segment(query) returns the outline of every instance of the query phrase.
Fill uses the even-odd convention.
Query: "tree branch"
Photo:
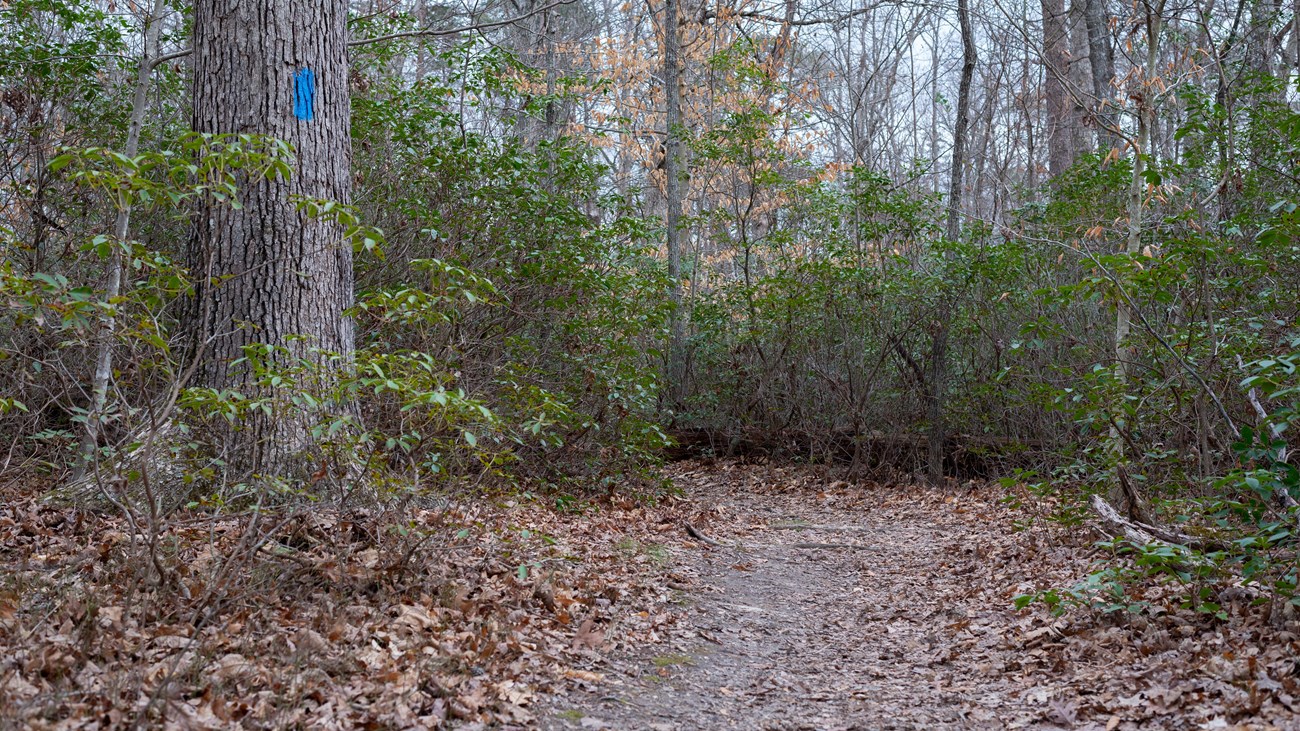
[[[402,39],[446,36],[475,31],[483,31],[519,22],[562,5],[571,4],[577,0],[556,0],[556,1],[516,16],[498,21],[494,21],[447,29],[425,29],[395,33],[366,39],[354,40],[348,43],[349,48]]]
[[[784,25],[790,27],[803,27],[817,25],[831,25],[838,24],[873,11],[885,5],[904,5],[908,3],[880,1],[830,18],[807,18],[796,20],[770,15],[755,11],[738,12],[730,14],[727,18],[740,18]],[[699,23],[719,18],[720,14],[714,10],[706,10],[699,15]]]
[[[151,72],[159,66],[170,61],[188,56],[192,54],[192,50],[188,48],[161,55],[147,61],[148,67],[148,71]]]

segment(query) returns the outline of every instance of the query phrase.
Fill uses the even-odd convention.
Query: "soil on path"
[[[677,622],[667,638],[652,646],[616,648],[598,667],[603,681],[552,699],[540,712],[543,729],[815,729],[1098,728],[1300,728],[1285,701],[1255,702],[1249,725],[1230,726],[1233,683],[1177,681],[1178,652],[1195,648],[1149,646],[1143,654],[1144,627],[1105,627],[1088,618],[1086,637],[1081,627],[1043,612],[1016,612],[1011,597],[1034,587],[1026,581],[1069,583],[1086,571],[1089,535],[1070,540],[1054,528],[1013,529],[1010,513],[989,496],[963,489],[943,494],[904,488],[859,488],[816,478],[811,471],[693,464],[681,466],[673,477],[699,509],[694,522],[704,540],[683,537],[667,546],[675,574],[690,579],[679,587]],[[1108,639],[1130,646],[1127,654],[1106,647]]]

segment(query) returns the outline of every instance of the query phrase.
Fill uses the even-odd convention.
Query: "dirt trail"
[[[724,546],[708,545],[674,529],[654,551],[669,586],[676,588],[676,611],[663,617],[651,609],[657,642],[633,646],[617,621],[607,628],[611,644],[590,655],[591,682],[578,683],[536,708],[542,729],[756,730],[941,729],[1071,729],[1075,731],[1147,731],[1153,729],[1300,730],[1300,621],[1271,624],[1267,605],[1253,604],[1229,583],[1210,588],[1224,612],[1218,617],[1188,608],[1185,586],[1164,580],[1130,585],[1138,613],[1074,610],[1058,618],[1041,607],[1013,610],[1013,596],[1049,587],[1069,587],[1098,569],[1097,533],[1082,525],[1066,528],[1045,518],[1054,507],[1012,492],[1025,507],[1010,509],[1003,488],[966,486],[943,492],[913,487],[829,483],[813,468],[689,463],[671,471],[689,503],[676,513]]]
[[[696,580],[682,595],[683,612],[675,636],[662,646],[626,649],[611,658],[606,683],[558,700],[544,717],[544,728],[677,729],[825,729],[1052,728],[1051,688],[1035,688],[1005,674],[999,649],[1018,625],[1004,586],[994,587],[970,565],[985,552],[978,540],[979,515],[947,511],[948,522],[911,514],[907,503],[881,504],[881,496],[839,489],[783,492],[757,474],[743,473],[740,486],[718,481],[716,472],[681,472],[675,477],[711,519],[705,531],[726,545],[719,547],[686,540],[672,548],[672,560]],[[1054,711],[1068,722],[1070,708]]]

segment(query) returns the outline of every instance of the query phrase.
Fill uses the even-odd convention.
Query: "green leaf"
[[[58,156],[51,161],[48,166],[50,171],[56,172],[66,167],[74,160],[74,156],[71,154],[64,154]]]

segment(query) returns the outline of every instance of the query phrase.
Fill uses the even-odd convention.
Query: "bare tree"
[[[1067,85],[1069,78],[1069,46],[1065,23],[1066,15],[1064,0],[1041,0],[1042,16],[1043,49],[1042,56],[1045,76],[1043,84],[1047,118],[1048,167],[1050,175],[1054,178],[1062,174],[1073,164],[1074,144],[1071,120],[1072,103],[1067,92]]]
[[[961,234],[961,221],[963,198],[965,157],[969,120],[970,93],[977,57],[967,0],[957,0],[957,11],[962,41],[963,57],[954,128],[948,211],[945,226],[945,236],[950,241],[957,241]],[[942,480],[947,432],[944,413],[947,383],[947,346],[951,306],[945,297],[937,319],[930,362],[928,410],[929,427],[928,442],[928,473],[931,483],[938,484]]]
[[[92,384],[91,404],[86,416],[85,431],[79,452],[80,458],[69,480],[75,483],[82,479],[93,461],[93,453],[98,442],[113,368],[113,334],[116,327],[116,317],[110,313],[102,318]],[[163,15],[166,9],[165,0],[155,0],[151,10],[143,17],[143,55],[140,61],[132,97],[132,106],[123,153],[127,158],[135,158],[139,150],[139,141],[149,103],[148,94],[153,71],[158,58]],[[126,242],[130,231],[132,208],[128,203],[117,212],[114,223],[115,245],[110,256],[108,278],[105,294],[106,300],[113,301],[120,295],[123,276],[123,259],[121,245]]]
[[[1116,139],[1110,130],[1114,127],[1113,117],[1106,110],[1107,102],[1112,95],[1111,88],[1115,75],[1113,53],[1109,32],[1109,16],[1106,9],[1105,0],[1083,0],[1085,9],[1085,19],[1092,90],[1097,118],[1094,122],[1098,128],[1098,147],[1108,150],[1116,144]]]
[[[665,103],[665,125],[663,169],[665,181],[667,273],[670,280],[672,305],[668,350],[668,366],[667,371],[669,403],[676,408],[683,398],[685,373],[684,324],[681,260],[681,217],[683,201],[682,176],[682,113],[679,14],[679,0],[664,0],[663,65],[662,71]]]

